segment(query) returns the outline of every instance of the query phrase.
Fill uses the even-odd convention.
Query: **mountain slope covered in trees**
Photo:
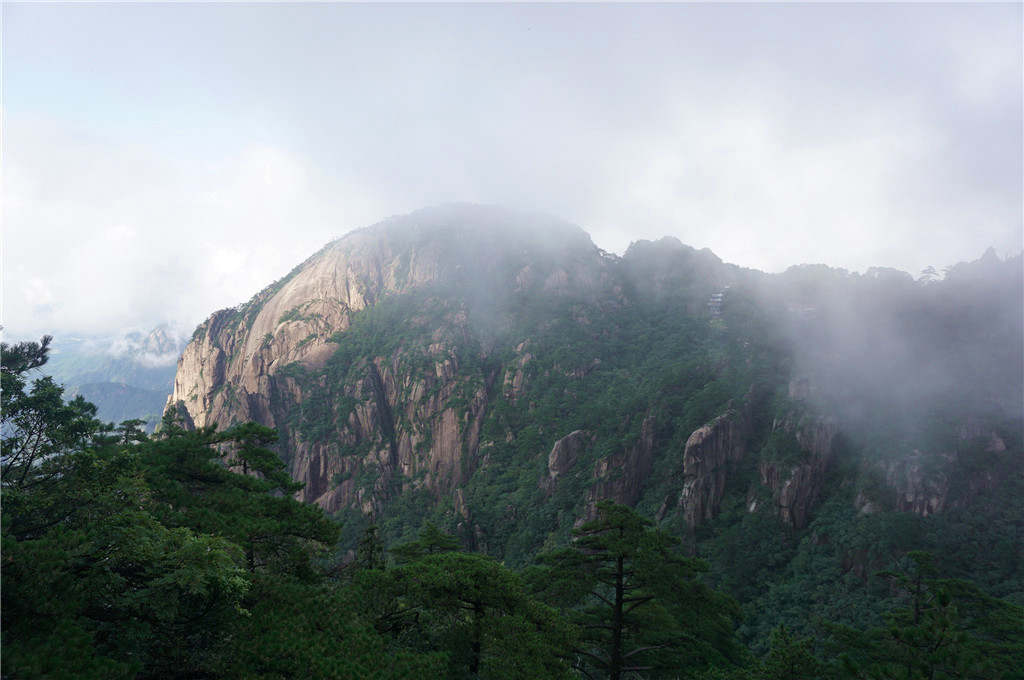
[[[738,268],[672,239],[636,243],[621,257],[603,253],[580,228],[551,218],[464,204],[425,210],[352,233],[328,246],[244,305],[216,313],[196,330],[181,359],[164,430],[155,437],[104,428],[82,399],[65,406],[53,381],[28,382],[35,347],[4,348],[4,676],[152,677],[252,677],[947,678],[1021,678],[1023,620],[1024,310],[1021,256],[1002,260],[993,254],[918,278],[884,268],[857,274],[809,264],[774,275]],[[73,640],[81,652],[55,653],[62,640]]]
[[[306,485],[299,495],[342,520],[344,549],[353,549],[363,529],[373,522],[387,544],[413,540],[424,516],[459,538],[462,545],[521,568],[543,549],[567,543],[572,528],[596,517],[597,502],[607,499],[635,508],[712,565],[706,579],[736,596],[749,612],[740,634],[762,651],[779,620],[802,634],[813,617],[864,623],[861,601],[873,587],[870,575],[917,548],[937,555],[947,575],[977,580],[993,595],[1024,602],[1021,578],[1022,280],[1020,255],[1004,261],[992,254],[919,278],[883,268],[856,275],[822,265],[801,265],[775,276],[742,269],[671,239],[634,243],[622,258],[599,251],[581,229],[554,219],[490,207],[459,205],[424,210],[361,230],[332,243],[244,305],[217,313],[198,328],[179,365],[173,400],[183,418],[199,426],[256,420],[282,433],[277,449],[293,477]]]

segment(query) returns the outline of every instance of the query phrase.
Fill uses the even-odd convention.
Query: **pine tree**
[[[662,669],[698,669],[713,664],[730,664],[741,650],[733,638],[733,621],[740,614],[734,600],[711,590],[694,579],[708,567],[701,560],[679,556],[675,551],[676,540],[627,507],[604,500],[597,505],[597,518],[573,531],[575,538],[570,547],[540,557],[548,569],[532,572],[533,581],[552,599],[575,613],[584,644],[577,648],[579,670],[589,677],[604,677],[619,680],[629,673],[655,673]]]
[[[1024,607],[990,597],[966,580],[940,578],[932,554],[912,550],[890,570],[880,572],[876,575],[889,581],[892,588],[908,605],[885,615],[889,626],[861,632],[844,627],[833,628],[849,651],[840,658],[847,676],[868,680],[1020,679],[1024,677],[1024,669],[1020,662],[1024,657]]]

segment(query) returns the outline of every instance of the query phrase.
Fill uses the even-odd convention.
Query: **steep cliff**
[[[683,510],[688,526],[693,527],[713,519],[717,516],[721,499],[725,492],[731,464],[740,460],[746,452],[751,432],[751,421],[752,394],[748,393],[741,408],[732,410],[694,431],[687,440],[682,456],[682,469],[683,485],[676,504]]]
[[[594,438],[586,432],[578,429],[555,442],[548,456],[548,474],[540,480],[540,486],[549,494],[556,486],[559,478],[566,476],[576,463],[583,451],[594,443]]]
[[[517,302],[529,297],[591,299],[608,284],[607,263],[582,230],[555,220],[476,206],[450,206],[388,221],[333,242],[247,304],[218,312],[197,329],[180,360],[171,402],[182,404],[195,427],[254,420],[279,429],[283,436],[282,455],[288,460],[292,476],[306,485],[299,497],[333,511],[349,505],[373,515],[384,501],[403,489],[423,487],[439,498],[460,487],[477,466],[482,424],[497,379],[512,401],[523,390],[525,365],[532,359],[523,342],[508,367],[490,359],[495,339],[514,318]],[[354,315],[377,307],[381,313],[351,331]]]
[[[639,498],[641,489],[651,472],[655,443],[655,421],[653,416],[647,416],[642,421],[640,435],[636,442],[626,450],[602,458],[595,464],[593,475],[595,481],[587,494],[588,508],[594,507],[599,500],[611,500],[624,505],[633,505]]]
[[[885,509],[911,513],[924,517],[938,513],[950,507],[969,507],[1016,472],[1008,468],[1018,463],[1012,456],[1006,456],[1007,446],[992,425],[972,414],[965,417],[954,429],[955,435],[943,448],[913,448],[907,455],[874,461],[865,460],[863,479],[876,483],[865,485],[854,503],[860,513],[869,514]]]
[[[759,465],[760,482],[771,490],[776,512],[781,519],[797,530],[805,528],[808,524],[813,506],[822,491],[833,456],[833,442],[838,430],[838,423],[834,417],[806,415],[801,417],[789,416],[773,423],[773,432],[791,438],[792,444],[787,456],[766,455]],[[757,510],[757,502],[752,498],[749,505],[751,511]]]
[[[170,403],[184,421],[198,427],[254,420],[279,430],[278,452],[303,488],[298,497],[343,518],[349,548],[366,522],[377,521],[388,541],[412,537],[425,517],[457,533],[465,545],[525,563],[544,544],[561,541],[604,498],[635,506],[683,534],[702,535],[726,517],[778,518],[794,532],[809,528],[828,488],[856,488],[860,499],[845,504],[854,517],[894,511],[931,515],[965,505],[998,484],[989,461],[1010,466],[1020,455],[1019,439],[1012,438],[1020,387],[991,365],[1018,371],[1004,345],[1019,330],[1002,321],[969,337],[980,348],[964,356],[957,338],[940,335],[957,319],[934,286],[851,276],[824,268],[802,268],[776,278],[735,267],[671,239],[633,244],[622,258],[602,252],[580,228],[546,217],[489,207],[459,205],[423,210],[350,233],[327,246],[246,303],[214,314],[195,331],[180,360]],[[944,361],[979,418],[949,417],[940,399],[949,384],[927,372]],[[1013,277],[996,277],[993,284],[1012,290]],[[904,348],[920,345],[919,359]],[[998,374],[998,391],[986,388]]]

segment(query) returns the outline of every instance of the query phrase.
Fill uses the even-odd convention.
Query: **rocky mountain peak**
[[[933,418],[934,390],[954,376],[981,413],[979,442],[1007,436],[987,405],[996,386],[1007,394],[1002,404],[1020,403],[1019,356],[1004,349],[1019,341],[1020,324],[1003,323],[1009,264],[993,268],[992,304],[971,337],[986,352],[956,353],[961,336],[948,333],[977,295],[955,281],[920,286],[907,276],[853,276],[814,265],[771,276],[739,268],[673,239],[635,242],[621,258],[602,252],[579,227],[546,216],[487,206],[453,204],[393,217],[335,240],[244,304],[215,313],[197,329],[179,361],[171,403],[187,422],[224,427],[251,419],[280,431],[280,453],[293,478],[306,484],[299,497],[345,516],[352,527],[373,519],[399,527],[448,516],[468,547],[529,554],[548,532],[567,532],[604,498],[644,508],[659,520],[693,533],[728,510],[774,516],[797,532],[809,527],[831,475],[861,470],[850,484],[875,490],[871,507],[886,507],[888,490],[917,489],[914,474],[882,474],[879,461],[904,449],[944,453],[953,418]],[[990,487],[988,476],[974,475],[962,490],[946,472],[951,507]],[[927,390],[899,390],[925,367],[948,365]],[[1014,455],[1001,450],[968,457],[966,443],[951,464]],[[916,403],[914,427],[889,422]],[[842,458],[869,454],[877,460],[851,466]]]
[[[486,326],[496,325],[516,294],[592,294],[607,283],[607,262],[581,228],[551,217],[490,206],[450,204],[390,218],[329,243],[286,277],[258,293],[248,304],[218,312],[197,329],[180,362],[171,402],[182,402],[196,425],[254,419],[278,426],[269,406],[267,379],[284,366],[297,363],[312,367],[323,365],[338,346],[330,341],[333,334],[347,330],[351,315],[389,297],[434,287],[460,302],[467,319]]]

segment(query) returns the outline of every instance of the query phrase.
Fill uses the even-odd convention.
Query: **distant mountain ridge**
[[[65,386],[67,397],[80,395],[97,405],[99,419],[117,423],[131,419],[144,419],[150,432],[159,421],[172,387],[177,361],[187,341],[187,334],[167,324],[162,324],[148,332],[133,330],[114,335],[77,337],[56,337],[50,359],[43,368],[43,372]]]

